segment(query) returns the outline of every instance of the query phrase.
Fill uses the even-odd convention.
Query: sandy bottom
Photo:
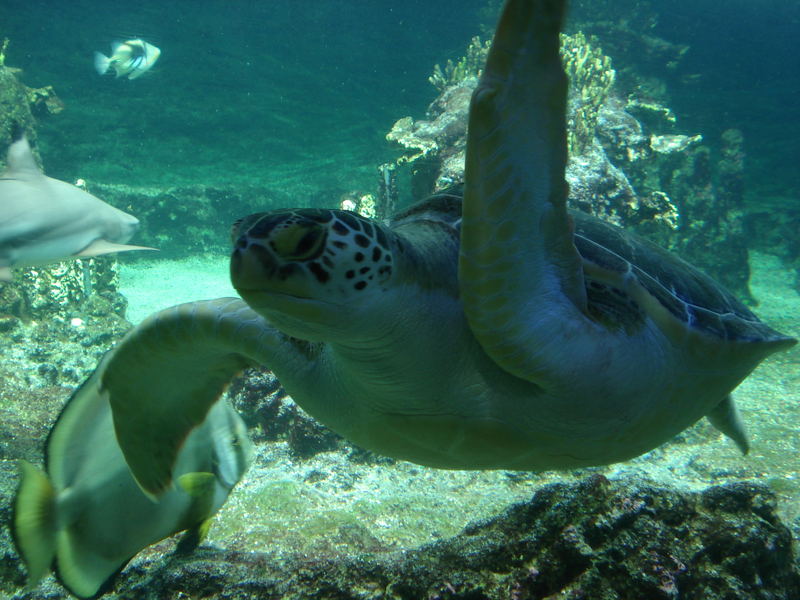
[[[208,540],[221,546],[270,552],[303,552],[316,555],[357,551],[369,539],[380,549],[407,548],[457,533],[468,522],[494,514],[511,503],[528,498],[540,484],[583,477],[590,472],[600,472],[611,478],[650,481],[690,489],[737,480],[756,480],[770,485],[778,494],[780,512],[799,538],[800,528],[800,348],[767,360],[734,394],[750,433],[752,451],[744,458],[733,445],[703,421],[681,435],[676,440],[634,460],[612,466],[571,473],[533,473],[440,471],[402,462],[387,466],[352,464],[340,453],[323,453],[307,461],[294,461],[282,443],[260,445],[256,460],[215,521]],[[155,310],[180,302],[234,294],[227,279],[227,259],[192,259],[177,261],[140,262],[122,265],[122,291],[130,300],[129,318],[136,323]],[[757,313],[780,331],[800,337],[800,297],[791,285],[793,277],[773,256],[756,254],[752,258],[752,291],[760,303]]]
[[[230,282],[228,272],[228,256],[223,256],[218,258],[194,257],[178,260],[164,260],[127,262],[120,265],[120,291],[129,301],[126,318],[136,325],[149,315],[161,309],[177,304],[190,301],[237,295]]]

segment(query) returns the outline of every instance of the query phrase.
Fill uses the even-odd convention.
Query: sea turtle
[[[242,297],[195,302],[167,309],[145,320],[122,341],[84,387],[110,397],[118,439],[133,473],[145,493],[156,496],[169,487],[175,456],[189,431],[200,422],[233,375],[249,365],[268,365],[300,407],[351,441],[379,453],[433,467],[463,469],[568,469],[623,461],[658,446],[705,416],[746,451],[748,441],[729,393],[767,356],[796,342],[770,328],[718,284],[682,260],[621,229],[567,209],[565,112],[567,81],[558,55],[565,0],[509,0],[506,4],[486,64],[471,103],[463,202],[459,188],[444,191],[396,215],[388,225],[342,210],[300,209],[258,213],[234,224],[231,281]]]

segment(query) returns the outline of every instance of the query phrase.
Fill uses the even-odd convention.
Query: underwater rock
[[[0,44],[0,147],[5,148],[15,139],[14,133],[20,130],[25,133],[32,146],[32,151],[38,165],[42,165],[40,155],[35,143],[37,138],[35,128],[36,124],[34,114],[40,117],[57,114],[64,109],[64,104],[57,96],[52,86],[46,86],[39,88],[29,88],[19,81],[17,76],[21,73],[20,69],[7,66],[5,62],[9,41],[7,37]],[[5,152],[0,159],[0,171],[5,167]]]
[[[593,146],[580,155],[571,157],[567,166],[566,178],[570,188],[569,202],[571,207],[576,208],[622,227],[633,227],[640,230],[646,227],[650,230],[651,237],[657,232],[661,238],[667,238],[678,226],[678,209],[666,194],[654,192],[647,196],[638,196],[625,174],[610,161],[599,142],[595,142]]]
[[[19,130],[23,131],[31,143],[33,155],[37,162],[41,167],[41,159],[35,143],[36,139],[35,122],[28,99],[28,88],[18,81],[13,69],[5,66],[0,59],[0,146],[3,150],[0,154],[0,170],[5,169],[5,149],[13,141],[15,132]]]
[[[60,411],[61,401],[69,395],[66,386],[78,385],[94,368],[98,359],[132,326],[123,318],[128,302],[118,291],[117,264],[113,256],[71,261],[16,271],[13,282],[0,283],[0,346],[3,350],[0,365],[0,458],[23,458],[35,460],[30,454],[34,448],[38,459],[42,442],[54,416]]]
[[[44,266],[28,267],[14,272],[12,282],[0,283],[0,317],[11,316],[27,320],[55,318],[62,320],[83,316],[104,317],[114,314],[124,318],[128,300],[119,293],[118,264],[115,257],[97,257],[99,258],[70,260]]]
[[[225,255],[230,251],[230,226],[243,215],[281,206],[303,206],[310,201],[306,198],[279,197],[275,191],[260,187],[233,185],[228,188],[208,186],[137,187],[125,185],[92,182],[92,192],[101,197],[111,205],[134,215],[140,220],[141,226],[136,235],[137,243],[158,248],[160,252],[159,256],[178,257],[210,253],[221,253]]]
[[[673,167],[670,185],[674,197],[680,199],[679,206],[682,217],[679,236],[673,248],[686,259],[711,274],[738,296],[752,304],[757,304],[749,289],[750,270],[748,256],[749,238],[746,233],[744,190],[744,159],[741,133],[734,130],[729,130],[723,133],[720,149],[721,156],[715,166],[711,151],[703,145],[680,154],[681,162]]]
[[[163,599],[182,597],[213,599],[241,597],[319,598],[466,599],[583,599],[618,598],[662,600],[789,600],[800,597],[800,573],[788,530],[775,515],[775,496],[764,487],[749,483],[733,483],[690,493],[628,482],[610,482],[599,474],[574,484],[550,484],[539,489],[529,501],[513,505],[498,516],[467,526],[459,535],[415,549],[388,553],[370,552],[367,543],[363,554],[354,556],[270,555],[204,548],[188,556],[174,555],[165,562],[155,554],[135,563],[125,571],[108,597]],[[25,598],[43,598],[39,591]]]
[[[317,453],[344,448],[344,439],[305,413],[288,395],[272,372],[262,368],[250,368],[233,380],[227,391],[229,397],[246,424],[253,440],[257,442],[282,440],[286,441],[293,456],[300,459],[309,458]]]

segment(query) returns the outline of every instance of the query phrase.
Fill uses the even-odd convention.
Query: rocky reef
[[[696,493],[682,493],[642,483],[612,482],[597,474],[576,483],[545,485],[527,500],[513,505],[497,516],[471,524],[455,536],[415,548],[398,551],[380,551],[380,539],[374,539],[372,546],[359,541],[362,551],[355,555],[279,555],[204,547],[189,555],[176,554],[166,557],[150,550],[128,568],[104,597],[160,599],[185,598],[225,599],[251,597],[309,598],[476,599],[510,598],[516,600],[647,598],[651,600],[790,600],[800,595],[800,577],[788,529],[775,516],[773,494],[760,485],[743,483],[718,486]],[[51,584],[35,592],[16,594],[18,600],[66,597]],[[21,582],[21,575],[8,563],[1,572],[8,581]],[[174,544],[161,543],[160,551],[173,551]],[[347,535],[363,535],[355,528]]]

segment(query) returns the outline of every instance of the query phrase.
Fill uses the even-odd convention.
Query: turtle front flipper
[[[486,67],[472,98],[467,145],[463,215],[459,264],[459,283],[464,309],[471,328],[484,350],[507,372],[540,384],[544,373],[552,373],[550,366],[541,364],[541,357],[551,356],[545,346],[563,333],[553,329],[553,324],[585,322],[586,300],[581,258],[573,242],[572,224],[566,208],[567,186],[564,176],[567,158],[565,114],[568,83],[559,56],[559,35],[565,11],[565,0],[509,0],[506,4],[488,56]]]
[[[181,304],[156,313],[141,323],[104,357],[97,369],[77,393],[107,395],[112,408],[115,431],[121,449],[135,479],[144,492],[153,498],[171,486],[173,468],[180,449],[190,432],[202,422],[233,376],[248,366],[266,364],[275,370],[303,370],[304,364],[292,342],[236,297]]]

